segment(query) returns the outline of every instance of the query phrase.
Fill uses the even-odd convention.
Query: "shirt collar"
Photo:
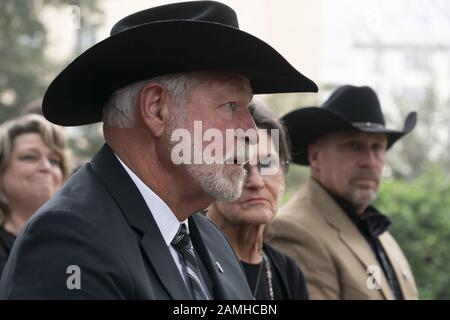
[[[374,207],[369,205],[360,217],[362,221],[365,221],[371,233],[375,238],[382,234],[388,229],[392,222],[390,218],[383,214]]]
[[[336,202],[339,206],[349,217],[352,221],[360,230],[365,229],[372,237],[377,237],[383,233],[390,227],[391,221],[387,216],[383,214],[373,206],[369,205],[362,214],[358,214],[351,204],[346,200],[339,196],[333,193],[326,188],[322,186]]]
[[[132,171],[125,164],[116,154],[115,155],[137,187],[148,207],[167,245],[170,246],[172,241],[177,233],[181,223],[185,223],[189,233],[189,227],[187,219],[181,222],[178,220],[173,212],[165,202],[155,193]]]

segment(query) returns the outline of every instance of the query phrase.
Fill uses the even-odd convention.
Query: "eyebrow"
[[[22,152],[26,152],[33,151],[31,152],[41,153],[40,150],[35,147],[26,147],[23,149],[18,151]],[[50,149],[50,155],[55,155],[59,156],[58,152],[52,149],[53,148],[48,148]]]
[[[17,151],[30,151],[39,152],[39,150],[37,148],[33,147],[24,147],[24,148]]]

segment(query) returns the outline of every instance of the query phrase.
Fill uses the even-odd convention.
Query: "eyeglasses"
[[[264,159],[258,160],[257,164],[254,164],[248,163],[244,165],[244,169],[245,169],[248,175],[250,175],[252,167],[256,167],[258,169],[258,173],[262,176],[266,177],[275,176],[279,174],[280,172],[280,168],[284,170],[288,167],[289,163],[289,161],[281,160],[278,158],[268,157]]]

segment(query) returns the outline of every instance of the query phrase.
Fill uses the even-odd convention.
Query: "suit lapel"
[[[369,266],[379,266],[378,261],[369,244],[348,216],[331,197],[318,183],[311,179],[306,190],[306,191],[312,199],[327,222],[335,228],[339,233],[339,237],[342,241],[359,261],[366,272]],[[381,279],[381,291],[386,299],[392,299],[394,298],[386,277],[384,271],[381,269],[380,275]]]
[[[173,300],[190,300],[192,297],[189,292],[181,275],[178,268],[173,260],[172,256],[165,243],[156,225],[155,226],[157,232],[148,231],[142,238],[141,243],[143,250],[153,267],[157,275]]]
[[[104,183],[114,200],[120,208],[125,218],[131,227],[139,231],[142,236],[140,243],[143,252],[151,263],[156,274],[172,299],[192,299],[169,250],[149,209],[136,186],[125,170],[119,162],[113,152],[106,143],[93,159],[91,163],[93,169]]]
[[[198,214],[195,214],[189,218],[189,227],[190,233],[192,237],[192,241],[195,248],[201,257],[210,276],[213,284],[213,293],[214,299],[222,300],[229,299],[226,293],[227,291],[224,285],[223,276],[218,270],[217,263],[210,251],[206,246],[204,236],[203,238],[202,233],[199,229],[199,225],[202,223],[199,220]]]
[[[381,267],[372,250],[368,243],[360,233],[355,226],[356,232],[340,231],[340,237],[342,240],[358,259],[364,267],[365,270],[368,271],[369,266],[378,266],[380,271],[379,273],[381,282],[381,291],[385,299],[393,300],[394,298],[393,294],[386,277],[385,273]],[[369,277],[369,273],[367,276]]]
[[[410,272],[410,268],[403,263],[399,257],[403,255],[399,248],[388,232],[384,232],[379,238],[382,246],[394,270],[396,276],[398,280],[404,299],[418,298],[414,292],[415,285],[412,273]]]

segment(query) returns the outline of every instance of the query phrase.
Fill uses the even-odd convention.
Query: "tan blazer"
[[[294,258],[304,273],[307,282],[310,298],[315,299],[393,299],[393,293],[389,286],[385,275],[373,251],[363,236],[347,215],[318,183],[311,179],[303,190],[295,194],[286,205],[282,207],[274,221],[270,224],[266,233],[266,241],[270,244]],[[418,295],[412,272],[406,258],[395,240],[389,233],[385,232],[379,238],[384,249],[392,264],[405,299],[417,299]],[[371,277],[366,270],[370,267],[379,270],[378,274],[380,279],[378,289],[372,285],[375,274]]]

